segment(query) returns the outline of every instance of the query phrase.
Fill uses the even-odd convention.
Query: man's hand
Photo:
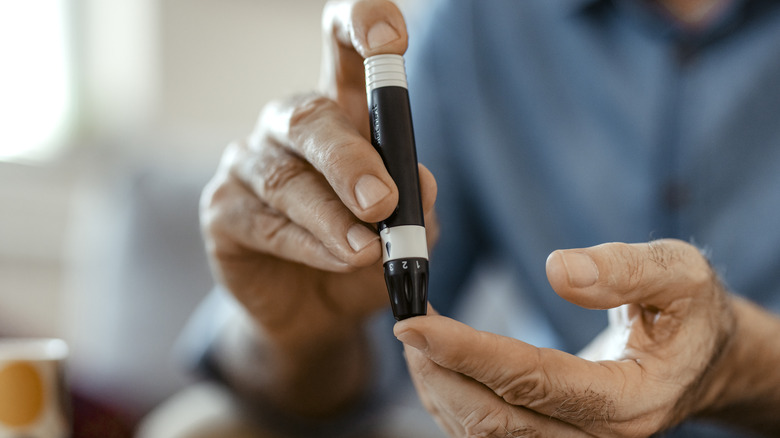
[[[324,415],[358,395],[368,375],[361,323],[371,314],[389,304],[381,270],[381,244],[373,224],[390,216],[398,202],[398,190],[368,139],[369,128],[363,58],[382,53],[402,54],[408,45],[404,20],[398,8],[388,0],[329,2],[322,17],[325,40],[320,93],[289,97],[266,105],[252,134],[245,140],[229,145],[217,172],[202,194],[200,215],[208,256],[217,280],[233,294],[246,311],[250,323],[234,325],[229,348],[215,351],[229,379],[245,368],[250,372],[234,386],[243,389],[255,387],[264,397],[289,410]],[[419,171],[424,211],[431,213],[437,189],[433,177],[422,165]],[[435,220],[427,218],[431,236],[435,235]]]
[[[585,249],[554,251],[547,260],[548,280],[558,294],[572,302],[590,309],[614,309],[610,327],[588,348],[588,359],[549,349],[541,349],[513,339],[478,331],[440,315],[417,317],[397,323],[394,334],[405,344],[408,364],[421,400],[443,429],[454,437],[478,436],[503,437],[546,436],[556,437],[605,436],[633,437],[646,436],[672,426],[688,416],[706,409],[716,395],[710,389],[717,366],[736,328],[732,302],[706,260],[697,249],[681,241],[667,240],[632,245],[613,243]]]
[[[362,57],[380,53],[404,53],[407,43],[405,25],[399,10],[388,0],[330,2],[322,15],[326,41],[320,93],[294,96],[268,104],[262,111],[254,132],[245,140],[231,144],[224,153],[218,171],[204,191],[201,204],[201,219],[208,253],[218,280],[236,296],[267,334],[285,342],[297,342],[331,333],[345,322],[351,323],[388,304],[380,267],[381,246],[373,224],[389,216],[397,204],[398,192],[380,157],[367,138],[369,128]],[[420,169],[424,203],[431,210],[436,187],[430,172]]]

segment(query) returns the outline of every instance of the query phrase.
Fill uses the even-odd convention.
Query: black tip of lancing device
[[[392,215],[378,224],[383,247],[383,259],[386,282],[395,319],[399,320],[426,314],[428,281],[428,253],[420,190],[416,151],[403,56],[397,55],[378,55],[365,59],[366,83],[372,142],[399,190],[399,204]]]

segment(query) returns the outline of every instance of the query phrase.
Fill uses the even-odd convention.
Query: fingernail
[[[359,252],[373,242],[379,239],[378,234],[361,224],[355,224],[347,231],[347,239],[350,246],[355,252]]]
[[[599,275],[598,268],[593,259],[585,253],[579,252],[568,252],[564,251],[559,253],[564,266],[567,272],[570,286],[577,288],[583,288],[591,286],[597,282]]]
[[[367,41],[369,49],[374,49],[385,45],[399,38],[400,36],[393,27],[386,22],[383,21],[379,21],[370,28],[367,34]]]
[[[398,339],[405,344],[422,351],[425,351],[428,347],[427,339],[423,335],[416,331],[412,330],[405,330],[407,331],[400,332],[396,334],[397,339]]]
[[[365,210],[371,207],[386,197],[390,193],[390,189],[380,180],[376,176],[370,175],[363,175],[357,182],[355,186],[355,196],[361,208]]]

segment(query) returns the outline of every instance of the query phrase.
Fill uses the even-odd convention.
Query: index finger
[[[496,436],[507,437],[522,436],[535,437],[539,436],[570,437],[584,437],[588,435],[569,424],[525,408],[507,404],[502,398],[482,384],[470,378],[440,366],[412,347],[405,345],[404,350],[411,377],[420,399],[442,428],[447,430],[449,436]]]
[[[665,416],[662,394],[667,390],[682,392],[685,386],[678,382],[659,382],[650,386],[641,384],[645,371],[639,363],[633,360],[594,362],[557,350],[536,347],[518,340],[476,330],[464,324],[442,316],[432,315],[412,318],[396,323],[394,331],[399,340],[417,349],[438,365],[470,377],[485,385],[510,404],[529,408],[538,413],[575,425],[585,431],[599,434],[630,430],[636,435],[648,436],[669,421]],[[643,422],[634,422],[641,417]]]
[[[367,222],[377,222],[386,218],[391,214],[398,201],[398,191],[378,152],[351,124],[338,106],[330,99],[316,95],[308,95],[269,104],[263,112],[254,137],[249,141],[249,147],[259,152],[258,163],[264,163],[258,167],[247,162],[246,179],[251,183],[253,179],[257,181],[255,191],[269,197],[273,191],[286,195],[282,189],[291,174],[283,169],[272,172],[264,170],[269,164],[278,162],[278,148],[286,149],[286,153],[301,157],[324,177],[342,202],[360,219]],[[276,145],[271,147],[265,142],[266,137]]]

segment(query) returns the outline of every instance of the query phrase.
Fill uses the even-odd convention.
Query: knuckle
[[[211,235],[215,234],[219,231],[221,214],[227,199],[233,197],[233,191],[229,179],[223,174],[217,174],[205,185],[201,193],[199,203],[199,217],[202,231],[206,235]]]
[[[497,395],[511,405],[522,406],[534,401],[546,399],[550,391],[550,377],[546,372],[544,366],[544,349],[536,349],[536,355],[530,355],[523,359],[528,361],[528,365],[521,367],[485,367],[484,357],[499,357],[506,354],[506,346],[501,343],[495,335],[484,332],[477,332],[480,337],[478,341],[489,352],[484,355],[459,355],[453,358],[454,369],[463,370],[469,370],[468,374],[488,387]]]
[[[268,253],[277,254],[281,253],[284,244],[283,231],[293,224],[287,217],[269,209],[265,209],[265,211],[257,212],[258,214],[253,215],[253,219],[248,222],[248,228],[246,232],[248,236],[256,236],[260,242],[264,242]]]
[[[524,405],[530,401],[547,400],[550,392],[549,387],[550,379],[543,365],[544,361],[540,358],[543,350],[538,350],[536,358],[536,365],[530,368],[534,371],[530,374],[519,374],[515,371],[507,372],[499,376],[498,381],[493,383],[495,390],[496,394],[503,398],[507,403],[514,405]]]
[[[495,412],[484,407],[479,406],[471,410],[463,419],[463,425],[467,437],[473,438],[482,437],[492,437],[499,436],[495,433],[505,427],[500,426],[500,422]]]
[[[312,151],[312,155],[317,157],[316,159],[320,166],[323,173],[327,175],[342,175],[361,168],[361,164],[358,157],[353,154],[347,152],[352,151],[350,145],[352,138],[343,138],[339,139],[333,138],[321,142],[316,150]]]
[[[477,407],[470,411],[464,418],[462,424],[467,438],[523,438],[540,437],[539,432],[531,426],[514,424],[506,413],[489,409],[484,407]]]
[[[225,238],[241,245],[244,240],[260,243],[268,253],[279,253],[284,243],[282,231],[292,223],[288,218],[253,196],[248,195],[246,190],[230,179],[218,176],[212,179],[205,187],[201,194],[200,209],[200,217],[201,229],[207,243],[212,243],[210,250],[217,250],[213,240],[219,241]]]
[[[289,118],[288,135],[291,142],[296,145],[295,149],[309,162],[324,174],[340,172],[360,164],[357,160],[366,158],[361,155],[355,155],[353,146],[365,140],[360,135],[351,125],[339,106],[333,101],[328,98],[318,95],[310,95],[302,98],[295,106]]]
[[[715,276],[715,274],[707,258],[698,248],[691,244],[677,239],[663,239],[665,240],[654,241],[649,243],[650,247],[651,260],[666,269],[673,267],[680,268],[693,288],[701,288],[712,284]]]
[[[296,94],[289,97],[270,101],[260,111],[255,129],[249,140],[263,140],[270,133],[279,133],[283,137],[287,137],[294,133],[301,133],[300,127],[312,122],[324,111],[337,109],[338,105],[327,97],[315,92]]]
[[[300,127],[309,125],[317,120],[325,111],[334,111],[338,110],[338,105],[330,99],[324,96],[315,93],[311,93],[296,97],[289,114],[287,125],[287,131],[291,138],[300,137],[302,130]]]
[[[339,200],[334,198],[334,199],[315,200],[312,207],[307,210],[311,211],[312,218],[318,229],[329,229],[336,226],[341,226],[342,222],[342,212],[344,211],[344,207]]]
[[[289,184],[298,177],[308,171],[310,167],[309,164],[292,154],[279,148],[270,148],[262,156],[252,162],[252,168],[249,172],[250,178],[250,183],[262,198],[270,200],[280,195]]]
[[[508,403],[514,405],[521,405],[525,403],[529,400],[542,400],[546,398],[546,391],[544,385],[540,384],[544,379],[540,377],[511,375],[511,376],[502,377],[501,381],[495,383],[495,392]]]

